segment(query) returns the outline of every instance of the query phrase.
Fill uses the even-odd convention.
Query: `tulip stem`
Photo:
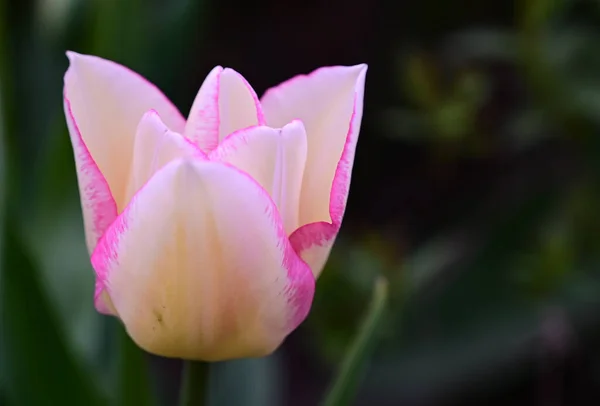
[[[363,324],[355,338],[342,362],[339,373],[332,386],[322,405],[325,406],[344,406],[352,404],[355,395],[361,382],[361,379],[364,375],[364,368],[372,351],[382,324],[384,313],[387,305],[388,297],[388,284],[385,278],[379,276],[375,282],[373,295],[370,306]]]
[[[205,362],[186,360],[184,363],[181,385],[179,406],[203,406],[207,404],[209,369],[209,364]]]

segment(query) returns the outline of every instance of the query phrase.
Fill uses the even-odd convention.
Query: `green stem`
[[[180,394],[180,406],[203,406],[207,404],[209,369],[209,363],[198,361],[184,361],[184,366]]]
[[[382,277],[378,277],[375,283],[373,297],[365,319],[360,329],[343,360],[339,373],[332,386],[322,405],[325,406],[346,406],[351,404],[358,389],[358,387],[364,374],[364,370],[378,337],[377,338],[381,326],[388,299],[388,282]]]

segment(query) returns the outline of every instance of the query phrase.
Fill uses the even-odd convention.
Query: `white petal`
[[[151,109],[155,109],[170,129],[181,133],[185,125],[185,120],[174,106],[156,87],[136,73],[116,63],[97,57],[68,52],[70,66],[65,76],[64,96],[70,103],[73,119],[80,131],[83,140],[100,171],[108,183],[113,197],[118,203],[123,202],[126,191],[136,128],[144,113]]]
[[[128,190],[125,201],[127,203],[131,198],[157,171],[170,162],[179,158],[190,158],[195,157],[201,159],[206,159],[206,155],[190,141],[181,135],[172,131],[165,125],[156,111],[152,110],[144,115],[138,126],[136,134],[133,156],[133,161],[128,186]]]
[[[262,105],[268,126],[281,126],[294,119],[301,119],[305,126],[308,139],[308,154],[301,199],[300,218],[301,224],[323,221],[334,221],[330,214],[330,194],[337,167],[347,142],[349,150],[346,165],[350,174],[362,115],[362,106],[366,65],[359,65],[351,67],[331,67],[318,69],[309,75],[298,76],[272,89],[268,90],[262,99]]]
[[[310,306],[314,289],[314,279],[308,267],[293,251],[285,234],[276,208],[264,190],[247,175],[233,167],[214,162],[177,160],[157,172],[108,230],[92,256],[92,262],[130,336],[143,348],[159,355],[212,361],[232,358],[264,355],[272,352],[305,317]]]
[[[307,145],[306,134],[303,124],[299,121],[294,121],[280,129],[276,129],[264,126],[253,127],[233,133],[226,138],[208,157],[212,160],[217,160],[229,163],[249,174],[253,178],[269,193],[276,205],[282,218],[287,235],[291,234],[299,225],[299,204],[302,179],[306,162]]]
[[[84,142],[79,129],[73,119],[70,102],[65,99],[64,104],[65,115],[74,153],[82,210],[86,241],[89,253],[93,252],[99,239],[108,227],[116,218],[118,214],[116,203],[111,193],[108,183],[100,171]]]
[[[362,118],[366,64],[350,67],[328,67],[319,69],[308,75],[300,75],[268,91],[261,100],[268,125],[277,126],[294,118],[300,118],[305,125],[308,139],[307,163],[304,174],[300,202],[300,228],[289,237],[295,249],[309,265],[317,278],[322,270],[341,225],[347,201],[355,151]]]
[[[208,152],[216,148],[220,141],[233,132],[247,127],[264,124],[264,118],[258,97],[247,81],[237,72],[228,68],[224,69],[219,66],[212,70],[203,83],[195,99],[189,114],[184,135],[197,144],[203,151]]]

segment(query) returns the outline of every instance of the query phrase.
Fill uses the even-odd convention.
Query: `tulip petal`
[[[299,206],[302,181],[306,160],[307,146],[306,133],[302,122],[296,120],[279,129],[263,126],[251,127],[231,134],[208,156],[212,160],[216,160],[228,163],[247,173],[267,191],[277,206],[288,236],[299,227]]]
[[[233,132],[247,127],[264,124],[264,117],[259,100],[254,90],[241,74],[231,69],[218,66],[211,71],[202,85],[195,99],[190,111],[185,129],[184,135],[198,145],[203,151],[208,152],[216,148],[220,141]]]
[[[118,215],[116,204],[112,196],[109,186],[90,153],[73,118],[71,106],[68,100],[64,98],[64,107],[66,119],[74,153],[85,230],[86,242],[90,254],[92,253],[103,233]]]
[[[107,182],[94,161],[82,138],[79,130],[73,118],[69,101],[65,97],[64,107],[68,129],[73,147],[84,223],[86,243],[90,255],[105,231],[118,216],[117,207]],[[110,309],[111,304],[102,299],[102,284],[96,282],[96,307],[99,312],[106,314],[113,314]]]
[[[262,104],[267,123],[271,126],[279,126],[295,118],[301,119],[306,127],[308,142],[307,162],[303,180],[300,204],[300,223],[303,227],[297,230],[290,238],[296,250],[311,267],[316,277],[321,272],[342,221],[347,199],[356,146],[362,117],[366,64],[350,67],[331,67],[321,68],[308,75],[298,76],[266,92],[262,99]]]
[[[158,113],[154,110],[150,110],[142,118],[138,126],[135,138],[132,167],[130,173],[129,184],[125,204],[129,202],[131,198],[157,171],[170,162],[179,158],[190,158],[207,159],[206,155],[194,144],[182,135],[171,131],[161,119]]]
[[[314,291],[314,278],[309,268],[294,252],[284,231],[277,209],[265,190],[244,173],[228,165],[202,160],[176,160],[159,170],[134,197],[129,205],[107,231],[92,256],[92,263],[99,278],[104,283],[113,303],[129,334],[140,347],[158,355],[213,361],[240,357],[259,356],[272,352],[282,341],[307,315]]]
[[[65,76],[64,95],[71,105],[72,118],[79,130],[86,147],[109,185],[111,192],[121,211],[126,191],[136,129],[141,118],[149,109],[155,109],[160,115],[170,129],[177,132],[182,132],[185,125],[185,119],[166,97],[153,85],[141,76],[118,64],[98,57],[67,52],[71,64]]]

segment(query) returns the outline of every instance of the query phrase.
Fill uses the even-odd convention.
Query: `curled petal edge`
[[[340,229],[344,214],[350,186],[350,181],[356,147],[358,139],[362,117],[362,104],[366,66],[361,73],[355,88],[352,112],[342,154],[336,168],[329,199],[329,211],[331,222],[322,221],[306,224],[300,227],[291,234],[290,241],[295,251],[312,267],[315,278],[318,278]],[[311,76],[310,75],[300,75],[300,77]]]

